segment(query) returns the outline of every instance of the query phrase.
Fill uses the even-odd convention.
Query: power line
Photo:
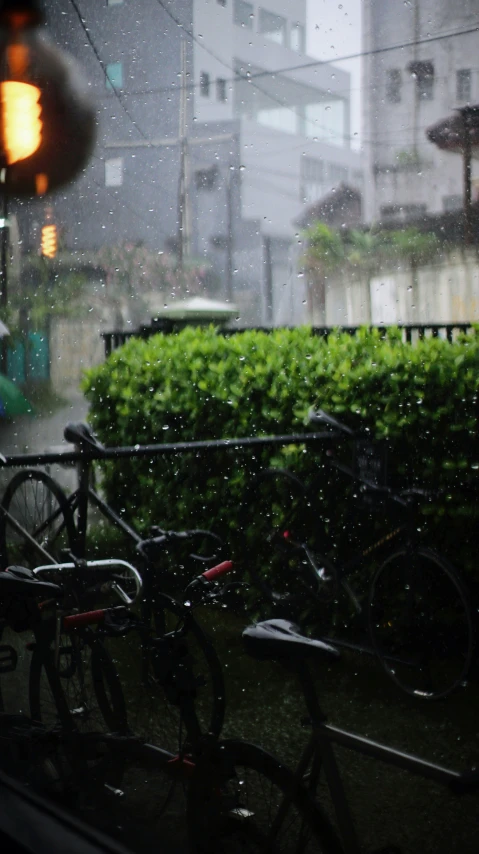
[[[243,73],[233,68],[214,51],[194,35],[194,33],[171,12],[162,0],[157,0],[158,4],[176,25],[182,28],[186,35],[191,39],[202,49],[235,75],[225,82],[243,81],[248,83],[272,101],[284,109],[295,111],[295,107],[284,103],[285,102],[251,81],[264,77],[270,77],[287,72],[325,65],[332,65],[338,62],[384,53],[393,50],[403,49],[415,45],[426,44],[477,32],[477,27],[437,35],[414,41],[358,52],[329,60],[314,60],[310,62],[288,66],[270,71],[247,72]],[[93,50],[106,78],[112,87],[114,93],[130,121],[145,140],[149,141],[148,137],[142,130],[129,112],[110,78],[106,67],[99,53],[75,1],[70,0]],[[323,125],[318,124],[316,120],[305,118],[305,122],[315,129],[325,131],[329,136],[342,141],[357,141],[355,136],[337,133]],[[158,92],[180,91],[181,89],[192,90],[201,84],[193,83],[191,84],[165,87],[154,90],[147,90],[141,93],[128,93],[129,97],[136,94],[143,95]]]
[[[281,68],[274,71],[262,71],[253,73],[248,75],[248,79],[255,79],[259,77],[275,75],[281,73],[315,67],[322,65],[333,65],[337,63],[368,56],[377,55],[391,51],[403,49],[410,47],[437,42],[443,40],[460,36],[479,32],[479,26],[476,27],[440,34],[422,39],[397,44],[358,52],[352,54],[336,57],[330,60],[313,60],[309,62]]]
[[[80,22],[82,28],[87,38],[97,60],[103,72],[105,79],[110,86],[114,94],[131,123],[144,139],[148,139],[148,138],[132,116],[123,102],[123,100],[110,77],[107,67],[102,59],[90,33],[89,29],[86,25],[85,21],[75,0],[69,0]]]

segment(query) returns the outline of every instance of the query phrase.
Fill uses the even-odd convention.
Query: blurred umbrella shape
[[[33,406],[24,396],[15,384],[4,375],[0,373],[0,417],[8,418],[20,415],[29,414],[33,414]]]

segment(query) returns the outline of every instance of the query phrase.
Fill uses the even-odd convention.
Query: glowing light
[[[9,166],[32,155],[40,146],[42,139],[42,123],[40,119],[41,109],[39,102],[41,91],[33,85],[12,81],[7,81],[0,84],[0,97],[2,106],[6,162]]]

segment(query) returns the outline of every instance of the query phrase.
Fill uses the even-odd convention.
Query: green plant
[[[389,475],[392,485],[409,485],[416,483],[445,491],[440,501],[424,506],[430,528],[449,554],[462,552],[462,560],[475,562],[475,535],[471,519],[475,518],[475,501],[465,492],[476,488],[479,464],[479,441],[477,431],[479,380],[479,337],[475,332],[454,343],[432,338],[410,345],[402,342],[399,330],[389,330],[383,338],[378,330],[361,329],[355,337],[339,332],[319,339],[307,328],[274,330],[271,335],[253,330],[226,337],[211,329],[188,328],[176,335],[159,335],[146,341],[134,339],[113,354],[106,363],[89,371],[84,384],[94,426],[105,443],[112,446],[282,434],[303,430],[309,407],[318,404],[352,426],[387,442],[389,449]],[[238,502],[250,473],[269,462],[286,466],[305,475],[319,464],[312,446],[235,450],[233,442],[230,450],[178,453],[106,463],[103,467],[104,485],[110,500],[144,529],[152,522],[164,526],[210,526],[229,538],[235,535]]]

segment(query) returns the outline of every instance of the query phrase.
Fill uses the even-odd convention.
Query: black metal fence
[[[237,451],[241,448],[252,446],[262,446],[271,447],[283,445],[322,443],[339,439],[337,434],[329,430],[319,432],[285,434],[276,436],[231,438],[231,439],[204,440],[172,443],[115,447],[100,450],[53,452],[8,455],[0,457],[0,469],[18,467],[45,466],[57,464],[62,465],[71,465],[84,460],[111,460],[124,458],[145,457],[150,457],[183,453],[193,451],[200,453],[207,453],[223,450]]]
[[[458,323],[396,324],[392,327],[383,325],[373,325],[368,328],[376,328],[385,336],[389,328],[396,328],[401,330],[404,342],[410,343],[429,337],[439,337],[451,342],[456,338],[459,333],[470,331],[474,324],[470,323]],[[102,332],[106,359],[112,351],[126,343],[131,337],[139,337],[145,339],[160,332],[170,334],[177,332],[191,323],[174,321],[166,320],[153,320],[150,325],[144,325],[135,331],[118,331]],[[335,331],[344,332],[353,335],[362,327],[358,325],[350,326],[315,326],[311,328],[312,334],[324,337]],[[271,334],[277,327],[255,327],[230,328],[224,327],[219,328],[219,332],[224,335],[232,335],[253,329]],[[284,328],[295,328],[293,327],[280,327]]]

